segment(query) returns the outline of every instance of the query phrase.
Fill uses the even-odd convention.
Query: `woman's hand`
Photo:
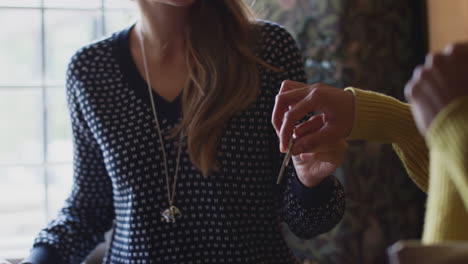
[[[315,153],[305,153],[292,157],[295,169],[299,179],[302,183],[304,185],[308,187],[313,187],[317,185],[326,177],[334,172],[344,161],[345,154],[348,148],[348,145],[345,140],[341,140],[333,144],[326,144],[321,146],[321,149],[317,149]]]
[[[430,125],[438,113],[446,106],[455,99],[464,96],[468,95],[468,44],[466,43],[447,47],[443,53],[439,53],[432,55],[427,55],[425,64],[416,68],[411,79],[407,84],[405,88],[405,94],[407,99],[411,104],[412,112],[418,128],[423,136],[425,136]]]
[[[285,153],[291,134],[292,136],[293,130],[298,137],[295,143],[292,151],[293,155],[298,155],[302,153],[312,153],[315,149],[319,148],[324,144],[331,145],[348,136],[351,132],[354,121],[354,95],[350,92],[322,84],[316,84],[312,85],[291,81],[284,81],[280,91],[277,95],[272,117],[272,123],[280,140],[280,151]],[[312,112],[320,112],[324,115],[316,115],[296,127],[297,122],[304,118],[307,114]]]
[[[285,153],[290,136],[294,133],[295,141],[292,151],[295,168],[299,178],[305,186],[312,187],[316,185],[343,163],[345,154],[348,146],[344,139],[350,134],[354,119],[354,97],[352,93],[336,88],[321,84],[309,85],[291,81],[284,81],[276,100],[272,118],[272,122],[280,141],[280,150]],[[297,122],[304,118],[307,114],[315,111],[323,112],[322,114],[316,115],[296,127]]]

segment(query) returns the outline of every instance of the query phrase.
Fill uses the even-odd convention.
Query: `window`
[[[10,258],[26,256],[36,234],[57,212],[71,188],[72,174],[72,149],[70,125],[65,95],[64,81],[67,64],[75,51],[80,47],[94,40],[131,24],[135,16],[134,3],[128,0],[0,0],[0,24],[5,25],[0,32],[0,181],[0,258]]]

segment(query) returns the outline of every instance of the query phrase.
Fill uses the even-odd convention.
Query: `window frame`
[[[0,161],[0,169],[17,168],[32,168],[37,169],[42,181],[41,186],[43,195],[41,203],[44,213],[44,219],[39,220],[47,223],[56,212],[51,212],[49,192],[50,180],[52,168],[65,165],[72,166],[73,161],[67,161],[59,162],[50,160],[48,151],[50,140],[49,116],[48,109],[50,103],[48,98],[50,93],[56,89],[64,89],[65,83],[65,75],[61,81],[51,81],[47,79],[48,58],[47,57],[47,41],[48,35],[46,21],[47,11],[73,11],[94,12],[98,13],[95,19],[94,24],[95,29],[92,38],[97,39],[105,36],[110,33],[107,26],[107,16],[109,12],[118,11],[129,14],[134,14],[134,7],[111,7],[106,3],[112,0],[91,0],[96,2],[96,7],[55,6],[47,5],[46,0],[40,0],[36,4],[23,6],[19,4],[0,3],[0,11],[9,10],[19,11],[24,10],[31,10],[39,12],[40,21],[39,42],[40,79],[34,82],[28,81],[0,82],[0,91],[4,89],[37,89],[40,93],[40,115],[41,137],[40,141],[41,149],[41,157],[38,162],[29,162],[25,161],[13,162],[4,162]],[[7,254],[4,256],[0,254],[0,258],[20,258],[26,256],[19,255],[26,250],[32,245],[33,241],[30,241],[25,250],[22,243],[18,243],[18,248],[8,249],[0,247],[0,253]],[[21,241],[21,237],[15,237],[12,239],[19,238]],[[12,249],[12,253],[7,251]]]

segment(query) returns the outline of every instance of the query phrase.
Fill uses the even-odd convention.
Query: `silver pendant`
[[[175,223],[176,219],[177,218],[181,217],[182,214],[178,208],[172,205],[171,207],[167,209],[162,212],[162,216],[161,220],[167,223]]]

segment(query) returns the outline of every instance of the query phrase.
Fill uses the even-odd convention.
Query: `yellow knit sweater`
[[[356,100],[355,119],[354,125],[349,139],[362,139],[387,143],[392,143],[395,150],[404,164],[409,175],[416,184],[428,194],[423,237],[423,243],[434,243],[452,240],[468,240],[468,97],[461,98],[450,104],[437,115],[430,127],[425,140],[418,132],[409,105],[387,96],[372,92],[351,88],[345,89],[353,92]]]

